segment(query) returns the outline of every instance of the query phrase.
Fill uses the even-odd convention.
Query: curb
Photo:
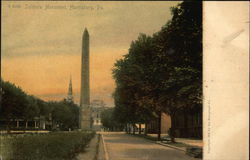
[[[101,133],[102,144],[103,142],[104,152],[105,160],[109,160],[108,152],[107,151],[106,144],[104,143],[104,139],[102,134]]]
[[[94,136],[97,136],[97,140],[96,149],[95,156],[93,160],[98,160],[99,152],[100,138],[100,134],[98,134]]]
[[[177,147],[167,144],[162,143],[158,141],[158,142],[155,143],[158,144],[168,147],[179,150],[179,151],[186,152],[186,150],[181,148]]]

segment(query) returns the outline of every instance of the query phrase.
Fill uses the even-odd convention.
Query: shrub
[[[2,151],[3,159],[20,160],[69,160],[74,159],[77,153],[84,151],[85,146],[87,145],[95,133],[91,132],[58,132],[56,133],[43,134],[41,135],[37,134],[26,136],[21,136],[8,138],[4,138],[1,143],[3,147]]]

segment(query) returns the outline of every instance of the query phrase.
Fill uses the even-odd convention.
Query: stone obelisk
[[[80,111],[79,124],[80,129],[85,130],[90,130],[91,128],[91,115],[90,100],[90,96],[89,77],[89,34],[86,28],[85,29],[83,34],[82,43],[82,58],[81,63],[82,61],[81,68],[81,84],[80,103]]]

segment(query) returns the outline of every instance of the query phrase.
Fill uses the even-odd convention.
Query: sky
[[[1,32],[1,75],[3,80],[12,82],[23,89],[26,93],[31,94],[46,101],[51,100],[61,100],[67,96],[70,75],[72,76],[73,94],[76,103],[79,103],[80,91],[81,42],[84,29],[87,28],[90,36],[90,100],[98,99],[103,101],[109,106],[114,106],[113,101],[112,94],[115,88],[115,83],[112,77],[112,69],[115,62],[127,53],[131,42],[137,39],[139,33],[144,33],[150,35],[160,30],[163,25],[171,18],[170,7],[175,6],[180,2],[175,1],[171,2],[157,1],[159,2],[148,1],[144,2],[122,1],[101,2],[95,1],[75,1],[71,2],[63,1],[59,2],[55,1],[48,2],[40,1],[33,2],[29,1],[8,1],[2,1]]]

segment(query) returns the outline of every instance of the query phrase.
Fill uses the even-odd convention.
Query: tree
[[[31,120],[34,119],[34,118],[39,116],[39,107],[38,109],[37,99],[33,96],[27,95],[26,98],[28,102],[25,107],[23,111],[23,117],[27,122],[27,120]]]
[[[64,130],[68,130],[69,128],[74,129],[78,128],[78,123],[79,107],[75,104],[71,102],[64,101],[56,102],[46,102],[32,95],[27,94],[20,88],[9,82],[6,82],[1,79],[1,101],[0,114],[1,120],[7,120],[7,126],[8,132],[10,129],[10,121],[17,119],[22,119],[26,120],[26,125],[28,120],[32,120],[36,117],[44,116],[48,120],[52,117],[54,122],[59,125],[60,129]]]
[[[173,122],[176,111],[180,109],[185,109],[200,108],[202,100],[202,25],[202,15],[201,2],[187,2],[185,1],[171,9],[172,19],[166,23],[159,32],[156,33],[151,37],[144,34],[140,34],[137,40],[131,43],[128,54],[114,64],[113,74],[116,84],[116,89],[114,93],[115,105],[115,114],[117,114],[120,120],[127,123],[148,122],[154,117],[158,118],[158,139],[160,139],[161,129],[161,113],[163,112],[168,113],[171,117]],[[174,130],[174,123],[172,123],[172,130]]]
[[[65,104],[70,111],[69,114],[70,112],[70,119],[67,123],[68,128],[75,129],[77,129],[79,125],[78,126],[79,120],[79,109],[78,105],[74,104],[76,103],[65,101],[67,100],[63,100],[63,104]]]
[[[113,77],[115,78],[117,87],[114,93],[115,107],[115,112],[122,123],[127,123],[131,124],[135,127],[135,123],[146,123],[150,120],[153,115],[152,110],[154,104],[150,102],[152,102],[152,98],[149,93],[151,92],[152,88],[150,84],[152,80],[153,76],[151,74],[153,68],[151,66],[152,63],[151,58],[155,51],[152,41],[153,42],[151,37],[144,34],[140,34],[137,40],[132,42],[129,49],[129,53],[122,59],[116,62],[113,71]]]
[[[69,130],[69,128],[72,129],[77,129],[79,120],[78,121],[79,113],[79,107],[75,104],[72,102],[68,102],[65,100],[63,100],[58,102],[52,101],[49,102],[49,105],[52,109],[51,114],[52,112],[52,119],[54,126],[57,125],[58,125],[60,130]]]
[[[112,131],[116,130],[117,129],[121,129],[122,125],[120,125],[117,121],[114,116],[114,108],[108,108],[101,112],[101,119],[102,125],[106,128],[107,128]]]
[[[159,52],[157,52],[157,56],[154,58],[157,63],[156,70],[162,74],[159,75],[165,75],[165,80],[163,77],[159,78],[159,82],[160,86],[158,92],[162,95],[159,101],[164,106],[164,110],[172,117],[174,117],[177,110],[184,108],[188,109],[189,108],[201,107],[202,99],[202,29],[202,7],[201,2],[185,2],[180,3],[177,7],[173,7],[171,11],[173,16],[172,20],[167,23],[161,30],[161,31],[154,35]],[[174,130],[174,123],[172,123],[172,130]]]
[[[13,84],[9,82],[6,82],[2,80],[1,81],[2,98],[1,105],[1,109],[0,113],[1,117],[2,117],[7,120],[7,130],[9,131],[10,128],[9,127],[11,120],[13,120],[19,118],[23,118],[25,114],[25,109],[29,102],[27,99],[27,95],[23,92],[21,88],[17,87]]]
[[[37,99],[37,105],[39,109],[40,112],[38,113],[42,116],[45,116],[47,120],[49,117],[49,113],[51,113],[52,109],[53,108],[49,107],[48,103],[40,99]]]

